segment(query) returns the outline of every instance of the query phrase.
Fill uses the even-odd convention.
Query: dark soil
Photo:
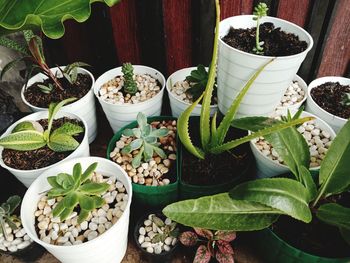
[[[338,82],[327,82],[323,84],[316,87],[312,89],[310,93],[313,100],[323,109],[330,113],[339,117],[347,119],[350,118],[350,106],[341,105],[346,92],[347,93],[350,93],[350,85],[342,85]]]
[[[39,149],[28,151],[20,151],[8,149],[4,149],[2,153],[2,157],[5,164],[10,167],[21,170],[29,170],[43,168],[58,162],[62,160],[72,153],[74,151],[60,152],[55,152],[46,146]],[[66,122],[77,124],[83,126],[83,123],[77,120],[64,117],[53,121],[52,131],[56,129]],[[80,143],[82,142],[84,136],[84,132],[73,137]],[[47,119],[42,119],[38,121],[43,127],[45,130],[47,127]]]
[[[337,227],[331,226],[320,221],[313,214],[313,219],[311,223],[307,224],[286,216],[281,216],[279,220],[274,224],[272,228],[275,233],[289,244],[308,253],[319,256],[334,258],[342,258],[350,256],[350,247],[342,238]],[[344,197],[332,197],[332,199],[327,201],[336,202],[346,207],[350,207],[350,195],[349,193]]]
[[[297,35],[290,33],[285,32],[280,29],[282,28],[275,28],[274,23],[267,23],[260,24],[260,33],[259,40],[265,42],[262,46],[264,50],[262,55],[267,56],[278,56],[276,57],[288,56],[300,53],[307,49],[308,44],[304,41],[301,41]],[[236,29],[231,27],[227,35],[222,38],[224,42],[232,47],[251,54],[257,54],[252,50],[256,46],[255,42],[256,32],[256,27],[245,29]]]
[[[216,155],[212,154],[208,154],[204,160],[198,158],[190,154],[183,146],[182,167],[182,180],[187,183],[195,185],[212,185],[226,183],[231,181],[238,177],[247,166],[250,160],[250,153],[249,144],[245,144],[230,151],[229,151]],[[199,134],[194,133],[194,130],[199,133],[199,118],[191,118],[190,127],[190,131],[191,137],[195,145],[200,145],[200,139]],[[237,129],[230,128],[225,141],[227,141],[244,136],[245,132]]]
[[[63,87],[63,91],[58,87],[56,85],[51,79],[46,79],[42,82],[37,82],[30,86],[25,90],[24,95],[27,101],[34,106],[45,108],[47,108],[51,102],[59,102],[65,99],[74,97],[78,99],[82,98],[88,93],[91,88],[92,81],[89,75],[84,74],[80,73],[77,76],[77,81],[73,85],[64,78],[57,78]],[[39,84],[47,86],[50,82],[54,86],[53,90],[49,94],[43,93],[37,85]]]

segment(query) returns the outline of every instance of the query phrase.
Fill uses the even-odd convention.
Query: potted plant
[[[75,62],[64,67],[49,68],[45,60],[42,41],[39,36],[34,35],[32,31],[24,31],[24,35],[27,43],[27,45],[13,42],[10,47],[20,52],[22,56],[7,64],[1,72],[0,78],[13,66],[19,62],[24,61],[26,65],[26,82],[21,91],[21,97],[24,103],[34,112],[47,110],[51,102],[58,102],[73,97],[78,99],[64,106],[63,110],[71,111],[85,119],[88,125],[89,131],[88,137],[90,143],[94,140],[97,134],[97,125],[94,96],[92,88],[94,83],[94,78],[92,74],[82,67],[88,65],[81,62]],[[5,37],[0,37],[0,45],[8,46],[9,39]],[[32,72],[39,72],[39,73],[32,77]]]
[[[175,72],[169,76],[166,82],[167,91],[169,96],[171,109],[173,117],[178,117],[189,105],[198,99],[205,89],[208,79],[208,71],[203,65],[199,65],[196,67],[185,68]],[[217,105],[216,86],[215,84],[213,100],[211,103],[211,116],[217,111]],[[201,106],[197,105],[191,114],[193,116],[200,116]]]
[[[63,263],[74,262],[97,262],[116,263],[121,261],[126,251],[130,208],[132,196],[131,184],[126,173],[116,164],[106,159],[95,157],[86,157],[68,160],[44,172],[30,187],[24,197],[21,208],[21,216],[24,227],[30,237],[45,248]]]
[[[136,119],[138,112],[142,112],[147,116],[159,116],[161,112],[163,92],[164,94],[165,81],[164,77],[158,70],[144,66],[132,65],[129,63],[124,63],[121,67],[115,68],[108,71],[101,75],[96,81],[94,88],[94,92],[100,103],[112,128],[114,133],[127,124]]]
[[[21,197],[16,195],[15,195],[8,198],[6,202],[2,203],[0,207],[0,253],[7,254],[16,257],[25,261],[33,261],[42,255],[44,251],[41,247],[33,242],[26,233],[22,226],[21,220],[16,214],[17,208],[21,201]]]
[[[348,163],[350,155],[350,121],[348,121],[339,132],[332,143],[321,165],[319,174],[313,178],[309,171],[306,167],[310,160],[309,150],[306,144],[296,143],[300,134],[293,128],[289,128],[280,132],[273,140],[275,145],[284,144],[286,151],[284,157],[293,174],[279,177],[259,179],[243,183],[235,187],[228,193],[179,202],[166,207],[163,211],[165,215],[178,222],[190,226],[224,230],[249,231],[270,228],[259,233],[260,239],[255,238],[258,244],[259,250],[263,252],[265,260],[276,262],[349,262],[350,258],[349,248],[350,242],[350,224],[349,192],[350,180],[348,174]]]
[[[249,153],[245,148],[236,148],[254,138],[272,133],[276,131],[302,123],[310,119],[310,117],[291,121],[284,123],[278,123],[267,129],[260,129],[254,133],[243,137],[238,137],[233,130],[229,130],[238,108],[245,95],[254,81],[268,64],[272,63],[273,60],[268,61],[255,72],[239,93],[221,122],[217,122],[217,114],[215,113],[211,121],[210,116],[210,106],[215,80],[215,71],[217,59],[218,41],[218,29],[215,33],[213,55],[207,85],[204,93],[190,106],[179,116],[177,128],[180,140],[187,151],[182,152],[184,161],[181,165],[182,169],[180,177],[180,188],[179,190],[181,198],[192,198],[226,191],[245,177],[250,166],[249,159]],[[196,123],[191,124],[190,117],[192,110],[198,105],[201,100],[202,102],[201,114]],[[216,0],[216,28],[218,28],[219,22],[219,4]],[[199,138],[197,142],[193,142],[190,138]],[[251,118],[241,120],[250,122]],[[185,170],[186,167],[192,170]],[[193,132],[196,132],[194,137]],[[192,130],[192,136],[190,134]]]
[[[75,100],[74,98],[64,100],[59,103],[54,103],[50,104],[49,111],[44,113],[44,111],[31,114],[21,119],[10,126],[4,134],[0,138],[1,154],[0,165],[11,172],[19,180],[27,187],[44,171],[60,162],[64,159],[82,156],[89,156],[89,146],[87,136],[88,129],[86,122],[75,114],[59,111],[62,106]]]
[[[124,127],[117,133],[112,138],[108,146],[107,153],[107,157],[120,165],[127,173],[132,181],[134,196],[135,201],[144,204],[152,206],[162,206],[178,200],[178,177],[177,173],[178,161],[176,119],[172,117],[151,117],[147,118],[143,113],[138,113],[137,120]]]
[[[266,67],[264,71],[255,82],[240,106],[237,116],[247,116],[262,115],[266,116],[273,112],[280,101],[284,93],[292,81],[301,64],[313,45],[313,39],[304,29],[290,22],[277,18],[266,16],[268,8],[265,3],[261,3],[255,8],[254,15],[243,15],[230,17],[220,22],[219,54],[217,75],[218,81],[218,106],[220,111],[225,114],[234,99],[244,84],[257,69],[274,57],[275,61]]]
[[[314,114],[319,117],[325,121],[337,132],[344,126],[347,121],[350,117],[350,78],[336,77],[331,76],[329,77],[325,77],[319,78],[311,82],[308,87],[308,97],[306,105],[306,110]]]

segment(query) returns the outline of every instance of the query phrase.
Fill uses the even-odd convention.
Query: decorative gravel
[[[91,180],[94,182],[105,182],[110,184],[110,188],[101,196],[105,199],[106,203],[102,208],[94,209],[89,215],[87,219],[80,224],[78,224],[78,214],[76,210],[62,223],[58,217],[53,217],[51,212],[62,198],[61,197],[50,199],[45,195],[39,200],[35,214],[37,225],[37,230],[41,240],[47,243],[66,246],[80,244],[94,239],[109,229],[119,220],[127,206],[128,198],[124,185],[114,177],[104,177],[102,174],[94,173]]]
[[[282,98],[280,104],[276,107],[278,108],[291,106],[296,104],[302,101],[306,95],[305,92],[299,84],[298,81],[293,81],[288,88]]]
[[[158,217],[154,214],[150,214],[144,222],[143,226],[140,227],[139,230],[138,242],[142,248],[143,248],[149,253],[159,254],[164,251],[166,252],[170,251],[173,246],[177,243],[178,239],[169,235],[162,241],[155,240],[155,235],[164,235],[165,229],[168,226],[172,224],[177,224],[167,217],[164,221]],[[160,220],[162,224],[158,224]]]
[[[166,154],[168,158],[162,159],[157,155],[153,156],[150,161],[142,163],[138,168],[133,168],[131,164],[134,156],[140,151],[136,150],[128,154],[122,154],[121,150],[132,141],[136,138],[133,137],[122,136],[119,141],[116,142],[116,147],[110,154],[110,158],[121,166],[127,173],[131,177],[133,182],[136,183],[149,186],[157,186],[168,185],[171,180],[165,177],[169,172],[172,166],[175,165],[176,157],[176,120],[172,121],[163,121],[161,122],[157,121],[150,123],[154,128],[159,129],[163,127],[167,128],[169,131],[168,135],[159,139],[161,144],[160,146]]]
[[[311,121],[306,122],[301,125],[297,129],[303,136],[307,142],[309,146],[310,156],[311,156],[310,161],[310,167],[319,167],[327,152],[332,142],[332,139],[329,132],[318,127],[315,121],[311,119]],[[284,165],[284,161],[267,141],[262,137],[253,140],[256,146],[261,152],[265,156],[277,163]]]
[[[20,222],[16,222],[17,228],[18,229],[12,230],[7,223],[5,223],[5,227],[7,235],[7,239],[3,233],[0,233],[0,251],[17,252],[15,251],[23,249],[28,246],[33,242],[26,233]]]
[[[140,75],[136,73],[133,77],[137,84],[138,92],[134,95],[127,94],[123,94],[122,90],[121,90],[124,84],[124,76],[118,76],[114,78],[103,84],[99,92],[100,97],[107,102],[114,104],[136,104],[147,100],[152,98],[157,95],[161,91],[161,87],[158,81],[154,78],[149,75],[145,74]]]

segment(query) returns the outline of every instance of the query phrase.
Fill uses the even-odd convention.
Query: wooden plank
[[[242,16],[243,14],[247,15],[252,14],[253,6],[253,2],[255,1],[251,0],[242,0],[241,3],[241,12]]]
[[[241,14],[241,0],[231,1],[233,0],[221,0],[220,2],[221,20],[225,19],[225,18]]]
[[[191,0],[184,0],[180,1],[176,0],[168,0],[163,2],[163,14],[164,34],[166,57],[166,71],[168,75],[172,74],[174,72],[179,69],[192,66],[192,30],[191,7]]]
[[[350,0],[339,0],[336,9],[334,20],[328,36],[326,42],[320,66],[318,72],[317,77],[328,76],[341,76],[346,74],[347,69],[350,58],[350,40],[349,36],[350,34],[349,19],[348,15],[350,12]]]
[[[294,23],[302,27],[304,27],[305,23],[306,23],[309,12],[309,8],[311,3],[311,0],[300,0],[296,1],[284,0],[280,0],[278,5],[277,12],[277,17],[281,18]]]
[[[141,60],[140,58],[139,37],[139,32],[138,28],[137,21],[136,9],[135,4],[137,0],[128,0],[126,1],[122,1],[118,4],[110,8],[110,14],[113,33],[117,55],[120,63],[126,62],[130,62],[134,64],[140,64]]]

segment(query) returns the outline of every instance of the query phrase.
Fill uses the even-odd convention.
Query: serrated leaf
[[[90,178],[93,173],[96,169],[98,165],[98,163],[96,162],[92,163],[94,164],[89,165],[87,169],[85,170],[81,176],[81,183],[83,183],[88,179]]]
[[[22,131],[10,134],[0,139],[0,146],[2,146],[6,149],[9,149],[21,151],[26,151],[35,150],[40,148],[46,145],[46,143],[44,139],[43,134],[37,131],[29,130],[25,130],[27,131]]]
[[[57,184],[58,184],[62,187],[63,187],[63,183],[66,181],[69,181],[70,179],[70,175],[67,173],[60,173],[56,175],[56,180]]]
[[[86,183],[82,185],[81,185],[79,189],[82,193],[84,193],[92,195],[96,195],[101,194],[107,191],[110,185],[106,183]]]
[[[218,240],[217,242],[218,248],[220,252],[226,255],[229,254],[234,254],[233,248],[231,246],[229,242],[221,240]]]
[[[178,238],[181,243],[186,246],[192,246],[196,245],[198,238],[196,234],[194,232],[190,231],[186,231],[186,232],[181,233]]]
[[[220,251],[219,250],[216,254],[216,260],[220,263],[234,263],[234,259],[232,254],[225,254]]]
[[[51,135],[52,136],[54,136],[60,134],[64,134],[72,136],[76,135],[80,133],[84,132],[84,128],[77,124],[72,123],[68,122],[66,122],[61,126],[53,131]]]
[[[73,151],[79,146],[79,142],[75,140],[72,136],[64,134],[52,134],[50,137],[50,139],[47,145],[48,145],[49,148],[56,152],[60,152]]]
[[[198,236],[203,237],[209,240],[212,240],[213,238],[213,234],[210,230],[201,228],[196,228],[195,226],[194,230]]]
[[[207,249],[205,245],[200,245],[197,250],[194,258],[193,263],[208,263],[210,261],[211,255],[209,251]]]
[[[236,239],[236,232],[232,231],[217,231],[215,234],[215,238],[221,240],[229,242],[231,242]]]
[[[350,208],[345,207],[335,203],[327,203],[329,204],[324,204],[319,207],[316,214],[317,218],[326,223],[335,226],[343,228],[350,230]]]

